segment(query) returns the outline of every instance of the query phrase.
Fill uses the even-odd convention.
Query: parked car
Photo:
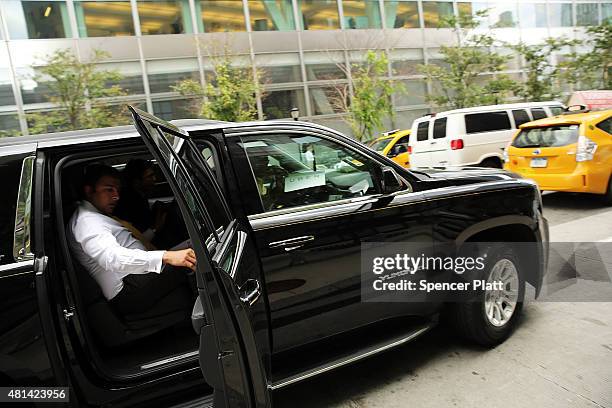
[[[523,124],[505,151],[505,168],[537,182],[541,190],[591,193],[605,195],[607,201],[612,205],[612,110],[577,113],[568,112],[562,115]]]
[[[397,129],[383,133],[380,137],[372,141],[369,145],[370,148],[391,159],[402,167],[410,168],[409,144],[410,134],[411,133],[410,129],[404,130]]]
[[[534,120],[556,115],[562,112],[564,108],[560,102],[551,101],[549,102],[523,103],[475,107],[452,110],[424,116],[414,121],[411,130],[413,136],[410,141],[411,153],[411,164],[412,168],[427,167],[473,166],[499,168],[503,167],[503,150],[521,124]]]
[[[131,107],[136,129],[132,126],[0,139],[0,175],[6,187],[0,208],[1,241],[0,268],[0,377],[3,386],[69,386],[73,406],[270,406],[272,391],[405,343],[433,327],[443,312],[463,335],[485,346],[497,345],[509,336],[520,314],[525,284],[540,289],[548,231],[537,186],[501,170],[474,169],[468,172],[438,171],[410,171],[331,129],[316,124],[290,121],[231,123],[185,120],[169,123]],[[90,163],[104,163],[121,169],[133,158],[151,159],[159,176],[152,199],[176,204],[178,211],[172,224],[177,238],[189,237],[198,259],[196,273],[199,296],[187,321],[177,314],[121,316],[107,302],[96,283],[71,254],[64,229],[78,201],[79,181]],[[449,304],[440,300],[389,303],[361,302],[360,254],[362,242],[415,242],[462,247],[468,242],[497,242],[501,237],[508,242],[532,242],[534,253],[522,258],[512,243],[482,248],[480,255],[488,255],[482,279],[488,279],[502,262],[515,284],[516,302],[500,302],[497,315],[485,310],[485,300],[503,293],[486,291],[477,302]],[[537,276],[523,275],[528,265],[537,265]]]

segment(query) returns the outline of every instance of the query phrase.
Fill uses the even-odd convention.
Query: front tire
[[[604,202],[607,206],[608,205],[612,206],[612,174],[609,179],[607,190],[604,196]]]
[[[500,280],[503,284],[503,290],[483,290],[477,294],[477,299],[449,305],[450,322],[461,336],[486,347],[493,347],[505,341],[511,334],[522,311],[524,296],[524,273],[516,250],[507,244],[500,244],[487,248],[486,253],[486,262],[482,278],[488,282]]]

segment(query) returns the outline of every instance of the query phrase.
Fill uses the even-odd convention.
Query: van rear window
[[[434,122],[433,133],[433,138],[435,139],[444,138],[446,135],[447,122],[447,118],[445,116],[444,118],[440,118],[435,120]]]
[[[578,142],[579,125],[561,125],[559,126],[553,126],[523,129],[512,143],[512,146],[519,148],[542,147],[555,147],[568,145]]]
[[[499,111],[497,112],[489,112],[469,114],[465,114],[465,125],[467,134],[511,129],[510,119],[506,111]]]
[[[429,120],[418,124],[417,131],[417,141],[423,141],[428,139]]]

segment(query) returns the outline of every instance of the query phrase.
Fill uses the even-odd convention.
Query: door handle
[[[301,247],[306,243],[314,240],[315,236],[302,236],[279,241],[271,242],[268,244],[269,248],[278,248],[282,247],[288,252]]]
[[[241,301],[249,306],[251,306],[258,300],[261,295],[261,289],[259,281],[254,279],[248,279],[243,285],[239,287],[240,299]]]
[[[431,144],[429,145],[433,145],[438,143],[434,141],[433,141],[429,143]]]

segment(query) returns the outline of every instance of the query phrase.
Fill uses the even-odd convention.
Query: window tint
[[[429,120],[418,124],[417,133],[417,141],[423,141],[428,139]]]
[[[542,119],[547,117],[545,110],[542,108],[535,108],[531,109],[531,112],[534,120]]]
[[[446,135],[446,131],[447,119],[446,117],[444,118],[436,119],[434,122],[433,134],[433,138],[435,139],[444,138]]]
[[[22,170],[24,155],[10,156],[0,157],[0,175],[5,182],[5,187],[2,195],[0,195],[0,265],[16,262],[13,256],[15,229],[24,228],[26,225],[15,226],[15,219],[17,204],[18,191],[20,186],[20,181]]]
[[[518,109],[520,110],[513,110],[512,112],[514,119],[516,127],[517,128],[524,123],[531,121],[528,114],[526,110],[522,109]]]
[[[564,112],[564,108],[560,106],[551,106],[549,108],[553,116],[559,115],[563,113]]]
[[[537,128],[533,128],[523,129],[515,139],[511,145],[518,148],[552,147],[563,146],[576,143],[578,139],[579,125],[563,125],[559,126],[552,126]]]
[[[611,135],[612,135],[612,117],[609,118],[603,121],[596,125],[598,128],[606,132]]]
[[[510,121],[507,112],[503,111],[491,112],[468,114],[465,115],[466,134],[476,133],[511,129]]]
[[[375,181],[375,172],[378,166],[375,162],[351,149],[329,140],[311,136],[289,135],[258,135],[242,137],[242,145],[246,152],[253,173],[264,211],[268,211],[305,205],[339,200],[373,194],[378,191]]]

